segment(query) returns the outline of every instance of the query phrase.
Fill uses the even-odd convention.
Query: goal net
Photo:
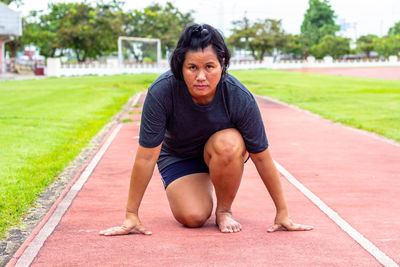
[[[161,59],[161,43],[159,39],[145,38],[132,37],[120,36],[118,39],[118,56],[120,64],[148,63],[159,63]]]

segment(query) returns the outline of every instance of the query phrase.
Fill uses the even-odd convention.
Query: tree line
[[[118,36],[126,36],[152,38],[157,38],[161,40],[163,56],[174,48],[181,32],[187,24],[194,22],[193,11],[183,13],[169,1],[163,6],[159,4],[153,4],[141,10],[124,10],[124,1],[114,0],[107,2],[103,0],[94,5],[84,1],[80,3],[65,3],[49,4],[48,11],[33,11],[27,16],[23,18],[23,35],[15,40],[5,44],[12,57],[16,57],[16,52],[28,45],[33,45],[39,48],[41,56],[50,57],[66,55],[72,51],[77,61],[82,62],[92,59],[113,54],[117,49],[117,42]],[[251,21],[246,17],[232,23],[233,27],[231,35],[226,37],[227,42],[231,49],[249,51],[250,55],[255,59],[261,60],[266,56],[276,53],[287,55],[293,58],[305,58],[310,55],[319,58],[329,55],[336,58],[355,53],[364,53],[368,58],[374,50],[381,56],[400,55],[400,21],[390,28],[386,36],[380,37],[370,34],[359,37],[356,41],[356,49],[350,49],[351,39],[339,36],[340,26],[335,23],[336,16],[328,0],[309,0],[309,7],[306,12],[301,27],[300,34],[288,34],[283,30],[281,20],[267,19]],[[23,4],[23,0],[0,0],[7,4],[13,2],[19,5]]]
[[[309,7],[306,12],[301,27],[300,35],[285,34],[280,20],[266,19],[257,21],[252,23],[245,17],[241,20],[233,22],[234,27],[231,36],[228,37],[228,42],[233,49],[242,49],[249,50],[254,59],[262,59],[266,54],[271,55],[275,49],[281,53],[287,55],[297,58],[305,58],[311,55],[317,58],[322,58],[328,55],[334,58],[339,58],[345,55],[362,53],[369,57],[372,51],[376,51],[380,55],[386,57],[393,55],[399,55],[400,51],[400,21],[390,28],[387,35],[380,37],[370,34],[358,37],[356,41],[356,48],[351,50],[351,39],[339,36],[340,26],[335,23],[336,16],[330,5],[328,0],[309,0]]]
[[[102,1],[92,5],[85,1],[81,3],[65,3],[49,4],[47,12],[41,11],[31,11],[29,15],[23,18],[23,35],[17,39],[7,44],[11,57],[15,57],[17,51],[28,45],[34,45],[39,48],[40,54],[46,57],[65,55],[73,51],[77,61],[82,62],[102,56],[108,56],[117,50],[117,41],[119,36],[126,36],[152,38],[157,38],[161,40],[163,54],[174,47],[181,31],[186,25],[194,21],[191,12],[185,13],[181,12],[169,2],[164,6],[157,4],[150,5],[142,10],[124,11],[124,2],[116,0],[108,2]]]

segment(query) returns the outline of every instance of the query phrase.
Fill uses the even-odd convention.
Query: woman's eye
[[[189,69],[194,70],[196,69],[196,66],[193,66],[193,65],[189,67]]]
[[[208,65],[207,68],[208,69],[213,69],[213,66],[212,65]]]

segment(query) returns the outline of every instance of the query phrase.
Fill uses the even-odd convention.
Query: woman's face
[[[207,46],[204,50],[192,51],[186,52],[185,58],[182,69],[183,77],[194,102],[200,105],[206,105],[212,102],[217,86],[220,80],[222,72],[222,67],[212,46]]]

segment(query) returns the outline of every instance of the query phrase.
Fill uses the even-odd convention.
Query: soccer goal
[[[160,63],[161,59],[161,44],[160,39],[131,37],[123,36],[118,37],[118,56],[120,64],[129,63]]]

